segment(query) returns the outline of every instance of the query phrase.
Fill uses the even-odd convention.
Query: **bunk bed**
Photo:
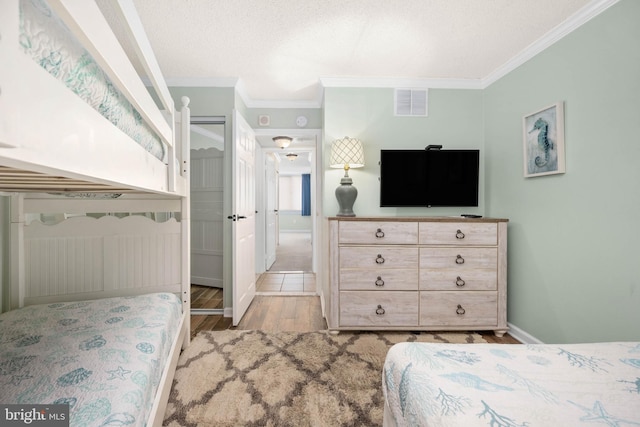
[[[9,256],[3,256],[3,271],[9,270],[9,284],[3,280],[0,298],[0,401],[4,404],[69,404],[71,425],[161,425],[180,350],[189,344],[190,281],[189,174],[189,100],[185,96],[177,112],[132,1],[103,2],[64,0],[21,0],[1,3],[0,14],[0,126],[0,193],[3,205],[9,200],[10,219],[0,215],[11,232],[2,239]]]

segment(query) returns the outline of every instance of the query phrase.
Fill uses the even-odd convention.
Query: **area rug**
[[[482,343],[486,342],[478,333],[407,333],[357,332],[332,335],[325,331],[301,333],[228,330],[200,332],[192,341],[190,346],[181,354],[175,376],[163,425],[172,427],[207,426],[382,426],[383,398],[381,386],[381,373],[387,351],[395,343],[407,341],[450,343]]]

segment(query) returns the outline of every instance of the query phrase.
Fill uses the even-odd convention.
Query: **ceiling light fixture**
[[[295,153],[289,153],[285,155],[289,161],[293,161],[299,156]]]
[[[282,136],[277,136],[272,138],[273,140],[277,145],[279,147],[282,149],[286,148],[290,145],[292,141],[292,137]]]

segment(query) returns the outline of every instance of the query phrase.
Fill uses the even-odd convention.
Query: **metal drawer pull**
[[[465,234],[460,230],[458,229],[456,233],[456,238],[459,239],[463,239],[465,238]]]
[[[379,315],[384,315],[385,313],[385,309],[380,305],[378,305],[376,310],[376,314]]]
[[[458,287],[462,287],[465,286],[465,281],[459,276],[458,276],[455,283]]]
[[[457,306],[456,313],[458,315],[463,315],[465,314],[465,310],[462,306],[458,304]]]
[[[385,235],[385,233],[379,228],[378,228],[375,234],[376,238],[383,238]]]
[[[385,260],[382,256],[381,254],[378,254],[376,259],[376,263],[378,264],[382,264],[386,261]]]
[[[375,280],[375,285],[379,287],[385,286],[383,285],[385,284],[384,280],[382,280],[381,276],[378,276],[376,282]]]
[[[464,264],[465,260],[464,259],[461,255],[457,255],[456,260],[456,264]]]

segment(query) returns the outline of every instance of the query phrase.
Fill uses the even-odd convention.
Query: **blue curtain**
[[[310,184],[310,174],[302,174],[302,206],[301,208],[302,216],[311,216],[311,207]]]

